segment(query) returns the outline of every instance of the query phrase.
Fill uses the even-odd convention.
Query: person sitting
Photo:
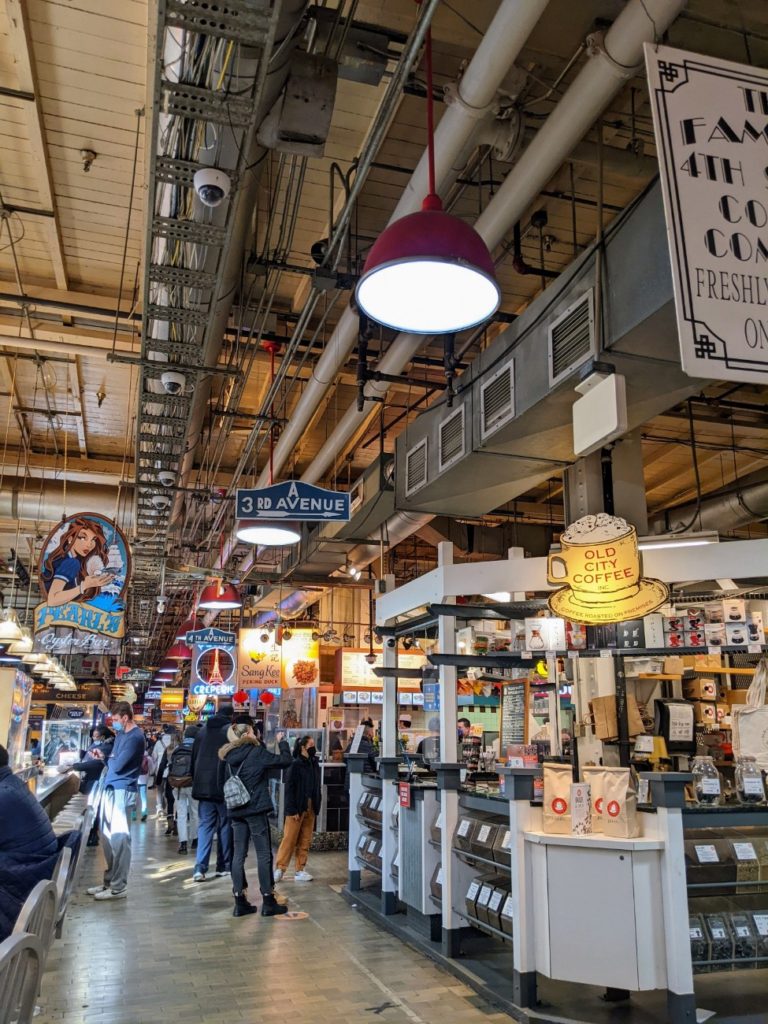
[[[27,786],[10,768],[8,751],[0,744],[0,942],[8,937],[12,931],[20,910],[30,892],[39,881],[52,878],[61,846],[71,843],[72,833],[57,837],[45,812]]]

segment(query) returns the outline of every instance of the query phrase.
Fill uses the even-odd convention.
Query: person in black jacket
[[[234,846],[231,870],[235,903],[233,916],[242,916],[256,912],[256,907],[249,903],[245,891],[247,887],[244,865],[251,836],[256,850],[259,881],[263,902],[261,916],[271,916],[287,913],[287,907],[275,899],[269,817],[273,809],[268,787],[270,769],[286,767],[291,763],[290,749],[281,731],[276,734],[280,754],[271,754],[256,736],[250,723],[240,721],[228,730],[227,736],[230,742],[219,751],[219,757],[226,768],[227,779],[237,775],[247,790],[250,798],[248,803],[227,810],[231,820]]]
[[[316,819],[321,807],[321,773],[314,739],[308,734],[296,740],[293,753],[293,761],[288,771],[285,782],[284,833],[276,858],[275,881],[281,880],[290,863],[291,858],[295,855],[295,881],[312,881],[312,876],[305,870]]]
[[[194,742],[192,760],[192,798],[199,801],[199,821],[197,854],[193,877],[196,882],[205,882],[214,836],[218,835],[217,877],[229,872],[232,858],[232,835],[223,795],[224,767],[218,755],[221,747],[227,743],[227,730],[232,723],[233,706],[230,702],[220,706],[215,715],[210,717],[200,731]]]

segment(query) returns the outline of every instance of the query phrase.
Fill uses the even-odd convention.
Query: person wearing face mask
[[[306,735],[297,739],[294,747],[292,764],[288,770],[285,785],[285,803],[284,834],[276,857],[275,882],[281,881],[292,859],[295,855],[295,881],[304,882],[311,881],[313,876],[305,870],[316,819],[321,807],[321,775],[314,738]]]
[[[112,708],[112,727],[117,735],[108,765],[101,805],[101,822],[102,846],[106,862],[103,883],[87,890],[97,901],[126,898],[131,858],[130,818],[137,799],[138,781],[145,752],[144,734],[134,721],[132,706],[126,702],[118,702]]]

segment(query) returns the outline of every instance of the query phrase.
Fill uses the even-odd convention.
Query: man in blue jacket
[[[112,728],[117,734],[108,764],[104,793],[102,798],[101,827],[103,851],[107,862],[102,884],[88,889],[88,893],[100,901],[126,897],[131,858],[130,821],[138,790],[137,784],[145,751],[145,739],[143,731],[134,723],[132,706],[126,702],[118,702],[112,708]]]
[[[52,877],[59,852],[59,844],[46,814],[26,785],[13,772],[9,765],[8,751],[0,745],[0,942],[10,935],[19,912],[26,898],[38,882]]]

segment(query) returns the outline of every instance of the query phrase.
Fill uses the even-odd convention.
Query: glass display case
[[[32,682],[24,672],[16,671],[13,679],[7,735],[5,745],[8,751],[10,768],[15,769],[21,768],[25,761],[25,745],[32,692]]]
[[[80,760],[80,752],[88,747],[90,743],[89,735],[91,724],[88,718],[72,720],[68,719],[58,720],[51,720],[43,722],[42,735],[42,757],[46,765],[58,766],[71,764]]]

